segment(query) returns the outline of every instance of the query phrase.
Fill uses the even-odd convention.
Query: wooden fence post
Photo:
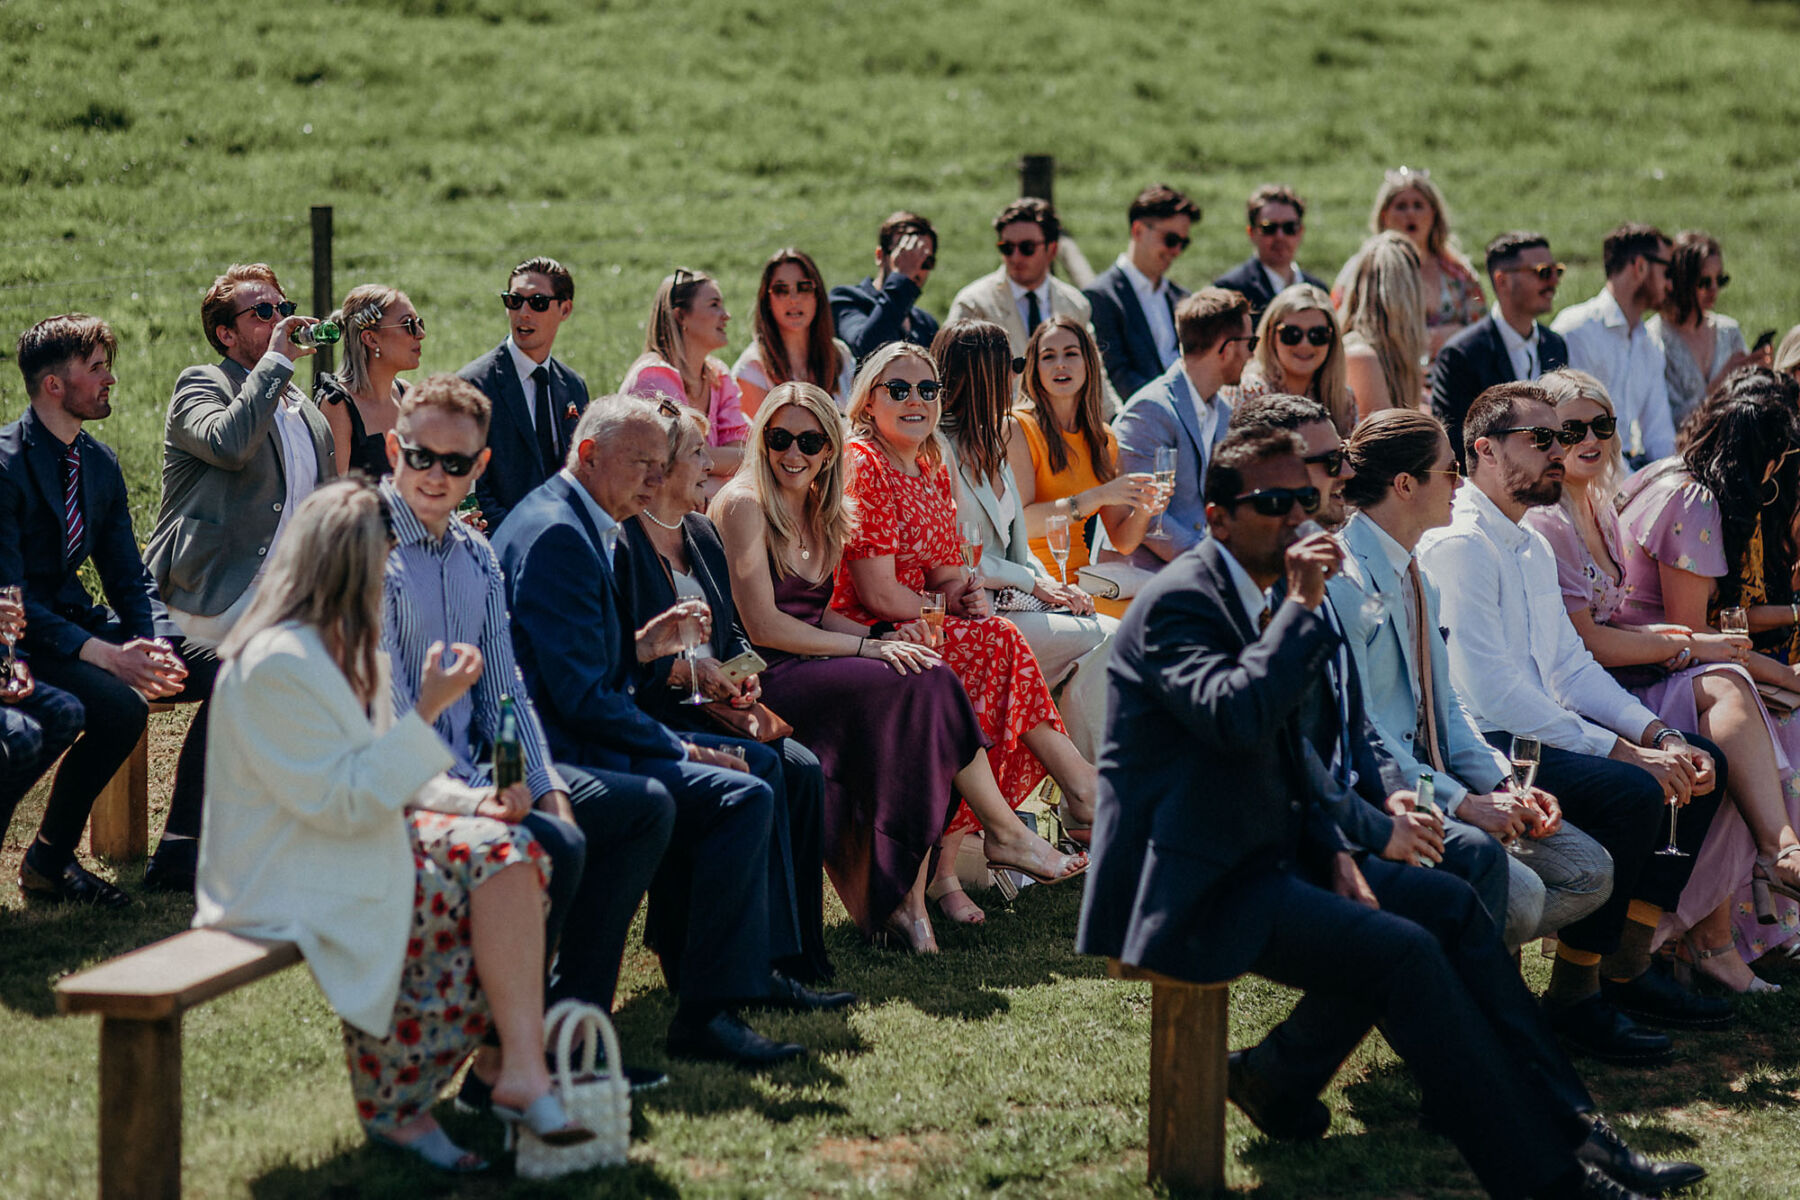
[[[1027,154],[1021,157],[1018,168],[1020,182],[1018,195],[1022,198],[1039,198],[1052,203],[1055,168],[1055,156]]]
[[[334,294],[332,273],[333,210],[331,206],[311,206],[313,314],[322,318],[334,309]],[[314,357],[313,381],[315,391],[323,375],[333,370],[334,351],[331,346],[320,346]]]

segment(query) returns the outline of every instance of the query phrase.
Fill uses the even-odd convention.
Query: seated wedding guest
[[[7,658],[0,665],[0,839],[4,835],[18,804],[81,733],[86,713],[75,696],[34,680],[25,658],[13,649],[26,629],[26,614],[21,592],[15,586],[0,586],[0,638],[7,646]]]
[[[688,600],[633,631],[614,561],[623,521],[638,513],[661,485],[667,459],[668,429],[653,402],[613,395],[590,402],[576,428],[567,465],[519,504],[493,540],[505,574],[517,661],[556,760],[607,771],[614,816],[634,828],[672,821],[670,845],[650,887],[649,936],[678,1004],[668,1033],[671,1056],[717,1059],[752,1068],[800,1057],[805,1047],[766,1039],[742,1020],[741,1006],[771,1004],[804,1009],[843,1003],[842,997],[822,997],[770,970],[767,860],[775,800],[771,788],[719,747],[729,740],[700,734],[678,735],[642,711],[635,698],[644,681],[644,664],[711,636],[707,607]]]
[[[1444,812],[1447,860],[1452,866],[1470,847],[1507,842],[1516,852],[1501,855],[1497,884],[1491,891],[1465,869],[1456,872],[1469,880],[1511,949],[1591,914],[1605,899],[1612,885],[1611,860],[1594,840],[1562,821],[1555,798],[1535,787],[1522,796],[1514,791],[1509,760],[1482,737],[1451,683],[1438,594],[1419,570],[1413,551],[1426,530],[1447,525],[1460,476],[1443,427],[1427,413],[1388,409],[1359,424],[1344,448],[1349,476],[1344,493],[1358,510],[1343,527],[1344,567],[1327,588],[1361,678],[1369,718],[1405,787],[1415,788],[1422,773],[1433,774],[1437,804]]]
[[[1211,536],[1148,584],[1123,623],[1112,673],[1114,701],[1095,836],[1096,871],[1084,897],[1077,949],[1192,982],[1218,984],[1250,971],[1305,992],[1290,1019],[1259,1046],[1230,1056],[1228,1093],[1271,1138],[1320,1138],[1331,1118],[1317,1095],[1371,1026],[1378,1022],[1419,1080],[1429,1122],[1449,1134],[1489,1194],[1506,1196],[1630,1198],[1704,1178],[1696,1165],[1652,1163],[1627,1147],[1604,1119],[1552,1037],[1469,886],[1446,873],[1353,856],[1322,798],[1319,773],[1308,769],[1308,725],[1336,724],[1337,706],[1322,702],[1320,682],[1339,638],[1322,612],[1326,581],[1341,552],[1329,534],[1296,539],[1312,492],[1296,434],[1267,430],[1234,434],[1219,449],[1206,481]]]
[[[991,865],[1052,879],[1079,872],[1086,858],[1059,855],[1012,815],[990,763],[981,726],[961,682],[936,651],[920,643],[917,625],[880,632],[829,607],[835,569],[853,536],[853,513],[846,497],[845,425],[829,397],[812,385],[788,383],[774,389],[760,408],[749,438],[754,456],[711,505],[727,553],[733,592],[744,627],[769,666],[762,676],[762,697],[818,756],[826,773],[825,866],[835,888],[864,936],[892,935],[903,949],[928,953],[938,950],[926,906],[924,864],[952,818],[960,794],[985,827],[983,849]]]
[[[846,405],[856,360],[847,344],[837,337],[821,274],[813,259],[795,247],[780,249],[765,263],[758,289],[753,338],[730,369],[740,390],[742,412],[752,418],[766,393],[777,384],[790,381],[811,382],[827,390],[840,405]]]
[[[903,209],[890,215],[880,226],[875,257],[877,272],[857,284],[835,287],[828,296],[837,331],[860,362],[882,346],[896,339],[927,347],[935,335],[939,322],[915,305],[936,263],[937,235],[929,219]]]
[[[1800,382],[1800,325],[1795,325],[1782,339],[1775,352],[1772,365],[1775,370]]]
[[[1416,251],[1420,273],[1422,304],[1429,332],[1423,354],[1435,355],[1448,339],[1485,316],[1486,306],[1476,273],[1457,243],[1442,194],[1432,179],[1429,171],[1400,167],[1386,172],[1372,208],[1369,228],[1373,235],[1389,230],[1403,235]],[[1361,255],[1373,244],[1373,238],[1340,270],[1331,291],[1335,303],[1343,307]]]
[[[1389,408],[1422,408],[1427,338],[1418,252],[1400,233],[1384,232],[1366,242],[1353,261],[1356,265],[1337,304],[1344,342],[1346,381],[1353,394],[1359,418]]]
[[[1205,288],[1183,299],[1175,310],[1176,327],[1181,346],[1181,359],[1129,399],[1113,422],[1120,472],[1129,475],[1157,472],[1159,450],[1171,454],[1175,480],[1161,519],[1162,533],[1154,536],[1155,523],[1149,526],[1133,550],[1120,552],[1133,564],[1154,571],[1208,535],[1201,490],[1213,447],[1225,437],[1231,411],[1223,390],[1240,382],[1242,373],[1257,345],[1248,317],[1248,302],[1240,293],[1218,288]]]
[[[679,268],[660,283],[647,325],[644,353],[632,364],[620,386],[621,393],[653,398],[661,396],[699,412],[706,420],[706,443],[711,449],[713,464],[707,490],[708,498],[736,471],[749,424],[742,409],[740,391],[727,366],[713,354],[725,347],[728,316],[718,284],[706,274]]]
[[[1561,336],[1537,321],[1551,310],[1564,267],[1555,261],[1545,236],[1524,230],[1497,235],[1485,248],[1485,266],[1497,301],[1488,319],[1475,322],[1443,344],[1433,361],[1428,378],[1432,410],[1444,426],[1461,466],[1463,417],[1474,398],[1491,385],[1515,380],[1529,382],[1568,363],[1568,349]]]
[[[846,491],[856,510],[857,524],[838,568],[832,606],[857,624],[909,624],[923,617],[929,592],[943,598],[941,625],[932,629],[946,663],[963,682],[978,713],[999,788],[1010,807],[1020,805],[1048,773],[1079,806],[1092,801],[1095,769],[1069,740],[1040,666],[1018,628],[993,613],[978,574],[973,582],[961,563],[953,482],[937,433],[940,385],[933,360],[923,349],[897,342],[872,355],[858,371],[848,417],[853,433],[846,453],[853,467]],[[947,916],[964,924],[979,921],[983,914],[957,884],[954,852],[940,855],[932,891]],[[965,805],[945,836],[952,842],[979,824]],[[1072,859],[1058,872],[1025,871],[1041,882],[1060,882],[1080,869]]]
[[[751,644],[738,617],[719,531],[700,510],[710,462],[702,419],[693,410],[667,403],[662,408],[669,425],[669,456],[660,485],[642,511],[623,523],[623,541],[616,561],[628,609],[627,623],[638,627],[684,600],[700,600],[710,609],[712,636],[689,657],[671,654],[645,663],[645,676],[636,693],[640,706],[670,729],[733,736],[752,773],[769,785],[777,798],[769,861],[770,951],[774,967],[788,977],[809,983],[829,979],[834,972],[823,943],[822,801],[823,785],[819,759],[795,737],[779,737],[764,744],[746,731],[720,725],[710,708],[692,705],[688,698],[697,694],[741,712],[754,706],[761,692],[757,674],[731,678],[720,667],[751,652]]]
[[[1128,208],[1128,248],[1083,290],[1092,310],[1092,330],[1105,364],[1106,376],[1118,397],[1128,397],[1170,367],[1179,355],[1173,310],[1189,291],[1168,278],[1168,271],[1190,243],[1191,227],[1201,219],[1201,209],[1190,198],[1163,183],[1144,188]]]
[[[1096,614],[1093,599],[1079,588],[1057,578],[1036,559],[1027,530],[1024,495],[1006,455],[1013,422],[1008,414],[1015,385],[1012,359],[1003,329],[987,321],[952,320],[942,327],[930,350],[947,382],[942,393],[940,425],[953,487],[959,547],[979,540],[978,559],[971,570],[982,578],[991,609],[1005,616],[1023,634],[1056,698],[1071,742],[1090,761],[1105,730],[1105,669],[1116,620]],[[1091,796],[1069,795],[1064,825],[1084,830],[1091,824]]]
[[[1123,475],[1118,468],[1118,439],[1103,417],[1100,357],[1093,337],[1076,321],[1063,315],[1042,323],[1028,344],[1018,406],[1013,411],[1005,450],[1017,487],[1030,548],[1046,572],[1059,569],[1048,542],[1048,523],[1057,516],[1067,521],[1069,550],[1061,569],[1071,581],[1095,558],[1087,536],[1091,521],[1103,522],[1111,549],[1123,555],[1135,550],[1166,500],[1148,470]],[[1129,600],[1092,598],[1097,610],[1112,617],[1122,616]],[[1088,754],[1096,747],[1076,742]]]
[[[493,409],[487,442],[494,455],[474,490],[487,532],[493,533],[513,506],[561,468],[575,424],[588,399],[587,385],[581,376],[551,354],[559,329],[572,313],[574,290],[572,275],[562,263],[547,257],[533,257],[515,267],[499,297],[508,314],[510,334],[498,347],[464,366],[457,374],[476,385],[489,399]]]
[[[1253,325],[1260,327],[1265,310],[1276,295],[1287,288],[1303,284],[1325,291],[1326,283],[1301,269],[1295,259],[1304,234],[1305,203],[1296,191],[1286,184],[1266,183],[1255,188],[1246,204],[1246,234],[1254,249],[1251,257],[1214,281],[1214,286],[1240,291],[1249,300]]]
[[[1555,316],[1550,327],[1566,340],[1570,366],[1593,374],[1607,390],[1618,414],[1620,439],[1627,463],[1634,467],[1669,456],[1676,448],[1666,378],[1666,358],[1660,345],[1641,320],[1660,308],[1668,295],[1670,242],[1655,226],[1626,222],[1610,232],[1603,241],[1604,287],[1594,298],[1566,307]]]
[[[1604,671],[1582,644],[1560,601],[1555,555],[1540,534],[1519,524],[1528,508],[1557,502],[1561,495],[1564,452],[1555,410],[1538,384],[1514,382],[1491,387],[1470,406],[1464,428],[1469,485],[1459,489],[1448,528],[1427,531],[1418,546],[1420,566],[1439,591],[1453,686],[1490,743],[1507,751],[1514,736],[1534,737],[1542,746],[1536,782],[1558,800],[1569,822],[1600,843],[1614,859],[1614,886],[1607,901],[1587,917],[1562,927],[1544,1006],[1554,1028],[1578,1050],[1607,1061],[1640,1063],[1664,1058],[1672,1046],[1667,1036],[1638,1026],[1631,1017],[1670,1027],[1713,1027],[1729,1020],[1730,1008],[1722,999],[1694,995],[1649,962],[1652,939],[1662,913],[1674,908],[1691,872],[1693,859],[1654,853],[1672,835],[1685,852],[1698,848],[1728,783],[1722,756],[1710,741],[1667,725]],[[1664,802],[1681,808],[1675,832]]]
[[[331,428],[336,460],[343,471],[358,470],[374,481],[394,470],[387,457],[387,433],[393,429],[403,388],[397,374],[418,368],[426,325],[404,293],[386,285],[366,284],[352,289],[328,319],[343,331],[340,347],[344,360],[339,372],[322,376],[313,398]]]
[[[524,785],[500,793],[455,782],[443,774],[455,761],[431,727],[484,673],[480,651],[459,643],[447,665],[434,642],[417,686],[417,705],[396,717],[391,706],[387,664],[379,649],[383,568],[389,544],[380,495],[361,481],[322,486],[301,505],[252,606],[220,648],[219,707],[213,726],[194,926],[295,943],[339,1018],[358,1115],[371,1140],[399,1148],[442,1170],[465,1174],[488,1164],[451,1142],[430,1112],[435,1100],[492,1024],[500,1036],[501,1060],[493,1088],[493,1115],[560,1145],[588,1140],[594,1133],[572,1122],[553,1093],[543,1054],[543,889],[547,882],[541,850],[518,821],[531,805]]]
[[[1091,304],[1081,291],[1051,274],[1061,234],[1060,217],[1047,199],[1023,198],[1008,204],[995,218],[993,224],[1002,261],[999,268],[964,287],[953,300],[944,324],[963,319],[981,319],[999,325],[1006,334],[1012,356],[1024,355],[1027,340],[1041,322],[1057,315],[1071,315],[1087,327],[1091,319]]]
[[[123,907],[130,897],[81,865],[75,854],[94,802],[132,752],[148,721],[147,700],[198,703],[177,762],[166,829],[144,878],[150,889],[191,893],[205,777],[208,701],[217,665],[210,648],[182,639],[139,553],[124,479],[115,452],[82,427],[110,416],[116,336],[105,320],[83,314],[66,314],[42,320],[19,337],[16,353],[28,400],[23,414],[0,430],[0,578],[21,587],[26,623],[19,642],[39,683],[72,695],[86,713],[81,733],[55,773],[42,826],[20,863],[20,887],[29,898]],[[80,577],[90,563],[107,602],[98,604]]]
[[[1284,394],[1308,397],[1324,404],[1340,434],[1347,436],[1358,420],[1356,398],[1346,381],[1347,373],[1336,314],[1324,289],[1303,282],[1276,294],[1267,304],[1258,324],[1256,353],[1246,367],[1234,396],[1234,404],[1263,395]]]
[[[1749,353],[1738,321],[1716,311],[1716,304],[1730,277],[1724,273],[1721,245],[1706,232],[1691,230],[1678,233],[1671,247],[1667,271],[1668,288],[1657,312],[1644,320],[1645,329],[1662,350],[1665,361],[1664,379],[1673,423],[1678,429],[1723,379],[1739,367],[1758,362],[1768,366],[1770,358]]]
[[[1560,372],[1545,379],[1565,426],[1585,435],[1569,454],[1564,502],[1534,523],[1558,551],[1565,601],[1597,660],[1648,677],[1633,689],[1667,723],[1704,732],[1729,756],[1730,805],[1712,825],[1678,907],[1664,922],[1665,934],[1686,933],[1684,953],[1700,971],[1739,991],[1764,989],[1744,963],[1793,938],[1800,925],[1793,903],[1771,904],[1770,892],[1800,900],[1800,798],[1792,764],[1800,759],[1800,723],[1771,721],[1752,680],[1792,687],[1800,680],[1790,665],[1751,651],[1748,639],[1714,634],[1726,606],[1748,609],[1750,630],[1793,632],[1796,607],[1775,602],[1766,569],[1788,552],[1766,553],[1762,531],[1790,529],[1800,474],[1787,460],[1800,446],[1793,387],[1774,387],[1771,371],[1735,372],[1692,421],[1683,455],[1648,467],[1632,479],[1616,517],[1612,485],[1616,438],[1591,444],[1595,422],[1610,423],[1611,411],[1599,382],[1581,372]],[[1780,592],[1791,599],[1784,572]],[[1659,670],[1671,661],[1687,669]]]

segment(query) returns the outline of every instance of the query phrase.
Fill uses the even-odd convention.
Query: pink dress
[[[724,446],[744,442],[751,426],[743,413],[741,391],[724,364],[709,359],[716,370],[718,381],[708,400],[706,443],[711,446]],[[679,371],[657,355],[645,354],[633,364],[620,386],[620,392],[667,399],[685,406],[690,406]]]

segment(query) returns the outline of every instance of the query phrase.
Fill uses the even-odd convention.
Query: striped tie
[[[72,442],[67,448],[63,457],[65,526],[66,538],[66,557],[70,560],[77,558],[81,549],[85,526],[80,497],[81,464],[78,446]]]

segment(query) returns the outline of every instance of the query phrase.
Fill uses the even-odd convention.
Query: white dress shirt
[[[1550,326],[1567,340],[1569,365],[1595,375],[1607,388],[1618,417],[1626,457],[1652,462],[1674,453],[1674,428],[1665,379],[1665,356],[1660,346],[1641,322],[1630,324],[1609,290],[1604,289],[1595,297],[1559,312]]]
[[[1418,561],[1440,592],[1441,618],[1450,631],[1447,640],[1451,681],[1483,732],[1504,731],[1538,737],[1543,743],[1570,751],[1605,757],[1619,736],[1634,744],[1656,717],[1598,665],[1578,636],[1564,608],[1553,550],[1542,535],[1509,519],[1477,486],[1459,489],[1449,526],[1425,533],[1418,550]]]
[[[1511,362],[1515,380],[1528,382],[1538,379],[1542,375],[1539,327],[1535,320],[1530,323],[1532,331],[1529,338],[1522,338],[1504,317],[1496,305],[1490,316],[1498,331]]]
[[[1008,277],[1007,282],[1020,318],[1021,324],[1028,338],[1032,331],[1027,296],[1036,294],[1038,302],[1040,323],[1055,315],[1051,299],[1050,277],[1047,273],[1045,277],[1035,289],[1027,289]]]
[[[535,433],[537,386],[532,373],[541,367],[547,367],[548,354],[544,363],[538,363],[534,361],[520,349],[509,334],[505,344],[508,350],[520,383],[526,402],[525,406],[528,419]]]
[[[1289,287],[1304,281],[1301,271],[1297,263],[1290,263],[1290,278],[1284,279],[1274,270],[1259,258],[1258,265],[1263,272],[1273,292],[1277,294]]]
[[[596,528],[609,563],[613,563],[613,558],[622,529],[618,522],[599,504],[575,475],[566,467],[557,471],[571,486],[595,521]]]
[[[1217,392],[1210,396],[1203,394],[1191,375],[1184,367],[1183,374],[1191,392],[1194,410],[1201,430],[1200,443],[1202,450],[1203,467],[1210,464],[1213,446],[1220,418]]]
[[[1115,262],[1131,285],[1152,333],[1162,367],[1166,369],[1173,364],[1179,352],[1178,340],[1174,324],[1169,285],[1166,275],[1153,285],[1148,277],[1134,265],[1128,254],[1122,253]]]

